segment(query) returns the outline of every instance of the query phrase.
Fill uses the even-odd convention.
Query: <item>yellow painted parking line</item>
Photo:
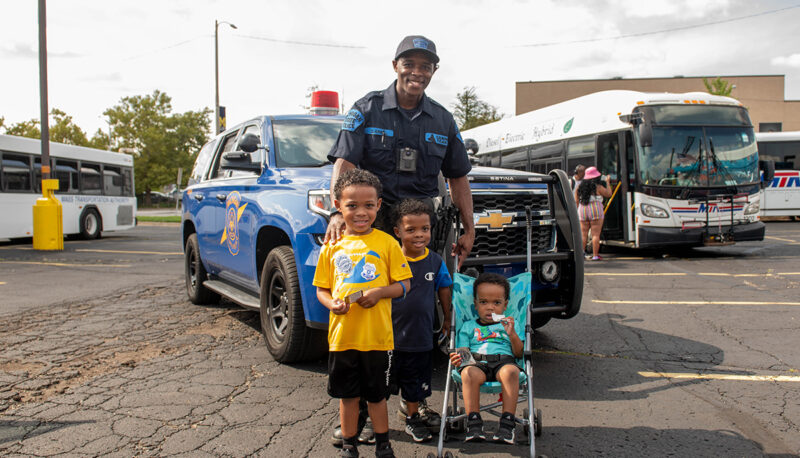
[[[745,274],[736,274],[715,272],[709,273],[704,273],[702,272],[694,274],[700,276],[738,277],[764,277],[787,276],[791,276],[800,275],[800,272],[789,272],[767,273]],[[668,272],[664,273],[619,273],[597,272],[590,273],[586,272],[583,276],[625,276],[629,277],[642,276],[686,276],[691,275],[686,273],[672,273]]]
[[[141,254],[164,255],[183,255],[183,252],[167,252],[145,251],[137,251],[115,250],[87,249],[76,249],[75,252],[91,252],[104,253],[127,254]]]
[[[4,261],[0,260],[0,264],[14,264],[37,265],[41,265],[63,267],[100,267],[107,268],[105,267],[120,268],[127,268],[131,265],[103,264],[85,264],[69,263],[47,262],[23,261]]]
[[[737,305],[741,306],[754,305],[777,305],[800,306],[800,302],[769,302],[747,301],[640,301],[618,300],[592,300],[592,302],[610,304],[632,304],[655,305]]]
[[[585,276],[686,276],[686,273],[584,273]]]
[[[4,285],[7,283],[5,282],[0,282],[0,285]]]
[[[793,243],[800,243],[796,240],[788,239],[771,236],[765,236],[765,239],[768,239],[781,241]]]
[[[800,382],[800,376],[772,375],[748,375],[707,373],[703,374],[699,373],[674,373],[648,372],[638,372],[639,375],[648,378],[692,379],[699,380],[726,380],[749,381],[791,382]]]

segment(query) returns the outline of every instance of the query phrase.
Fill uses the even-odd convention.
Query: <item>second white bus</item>
[[[545,173],[554,168],[565,169],[571,174],[577,165],[597,166],[601,173],[609,175],[613,196],[606,200],[606,214],[602,237],[605,243],[635,247],[692,246],[728,244],[740,241],[764,240],[765,225],[759,220],[760,179],[754,130],[746,108],[734,99],[697,92],[681,94],[622,91],[606,91],[588,95],[462,132],[463,139],[474,139],[478,150],[474,160],[483,165]]]
[[[55,196],[62,202],[62,222],[64,235],[78,234],[87,239],[98,238],[102,232],[128,229],[135,226],[136,199],[134,193],[133,158],[126,154],[50,142],[51,178],[57,178],[60,184]],[[0,238],[7,239],[31,237],[33,233],[33,205],[41,194],[41,144],[39,140],[0,134],[0,219]]]
[[[777,216],[790,216],[800,220],[800,131],[789,132],[757,133],[756,137],[760,159],[774,161],[775,165],[774,177],[764,189],[761,205],[761,214],[768,217]]]

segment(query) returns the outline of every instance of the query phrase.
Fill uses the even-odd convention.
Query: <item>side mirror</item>
[[[762,188],[768,187],[772,181],[774,177],[775,171],[775,162],[771,160],[764,160],[759,162],[759,168],[762,172],[761,183]]]
[[[640,145],[643,147],[648,147],[652,146],[653,142],[653,136],[652,125],[649,120],[645,119],[644,121],[637,126],[639,137]]]
[[[250,153],[254,152],[259,148],[260,144],[260,140],[258,136],[252,133],[246,133],[239,141],[239,149],[245,152]]]

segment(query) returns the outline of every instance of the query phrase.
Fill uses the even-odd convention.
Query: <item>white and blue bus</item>
[[[51,177],[59,180],[59,188],[55,194],[62,204],[63,234],[68,235],[79,235],[86,239],[92,239],[100,236],[101,232],[128,229],[135,226],[136,201],[134,191],[133,159],[130,155],[95,149],[50,142]],[[29,237],[33,236],[33,207],[37,198],[41,196],[41,140],[5,135],[0,135],[0,218],[0,239],[8,239]]]
[[[774,161],[775,165],[774,177],[764,189],[761,206],[761,215],[768,217],[776,216],[778,217],[789,216],[800,220],[800,131],[791,132],[757,133],[756,138],[758,146],[759,156],[762,160],[769,160]]]
[[[680,94],[664,93],[647,93],[617,90],[591,94],[462,132],[462,138],[476,140],[473,162],[483,165],[544,173],[556,168],[567,170],[571,174],[577,165],[596,166],[602,174],[610,176],[612,197],[606,200],[606,216],[601,239],[608,244],[636,247],[693,246],[728,244],[740,241],[763,240],[765,227],[759,219],[760,181],[758,155],[754,130],[746,108],[735,99],[697,92]]]

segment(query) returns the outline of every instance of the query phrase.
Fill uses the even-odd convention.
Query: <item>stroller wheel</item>
[[[526,445],[530,445],[530,431],[531,425],[529,424],[527,425],[523,425],[523,436],[520,441],[522,443]],[[522,417],[527,421],[528,417],[528,408],[523,409]]]
[[[447,427],[445,429],[446,433],[450,432],[455,433],[460,433],[466,431],[466,418],[452,422],[448,421]],[[464,407],[459,407],[457,410],[457,414],[454,414],[452,408],[448,406],[447,411],[447,416],[450,417],[457,415],[461,415],[465,413]],[[445,439],[446,441],[447,434]]]
[[[536,414],[535,417],[535,426],[534,433],[536,437],[540,437],[542,433],[542,414],[541,409],[535,409]]]
[[[427,454],[427,458],[437,458],[437,455],[431,452]]]
[[[450,451],[446,451],[444,454],[444,458],[452,458],[455,456]]]

